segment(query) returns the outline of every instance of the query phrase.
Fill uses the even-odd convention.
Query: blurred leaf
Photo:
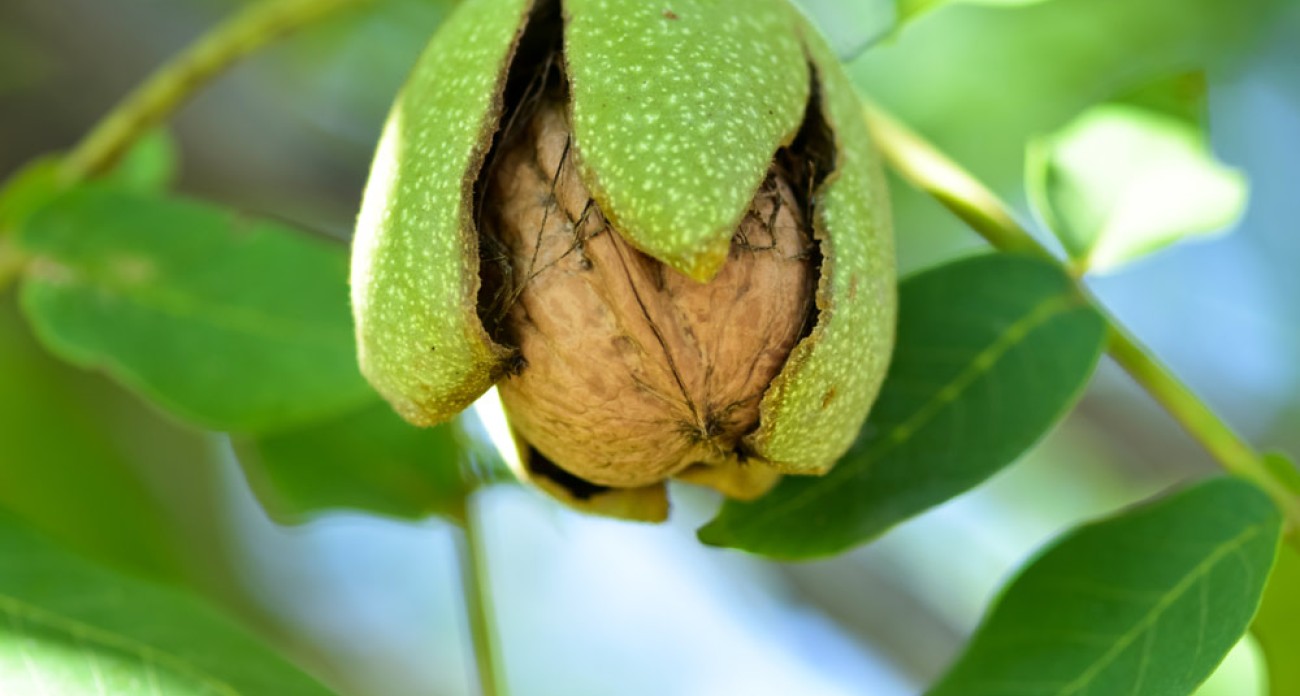
[[[163,191],[170,187],[177,175],[179,156],[175,141],[164,127],[147,132],[128,151],[105,178],[125,190],[147,193]]]
[[[1241,479],[1219,478],[1066,534],[1025,568],[995,603],[957,662],[927,696],[1059,696],[1063,694],[1141,694],[1145,696],[1186,696],[1207,678],[1245,631],[1256,610],[1278,547],[1282,516],[1263,492]]]
[[[383,0],[363,4],[352,10],[341,12],[268,51],[279,73],[279,92],[285,108],[294,110],[304,119],[329,132],[347,136],[372,148],[384,118],[402,82],[409,73],[419,54],[457,0]]]
[[[62,179],[61,162],[59,155],[47,155],[35,159],[23,166],[0,186],[0,235],[17,229],[34,213],[57,198],[70,188],[70,183]],[[176,176],[178,160],[175,142],[165,129],[156,129],[144,135],[103,178],[127,190],[144,193],[165,190]]]
[[[1198,128],[1206,128],[1208,117],[1208,83],[1204,70],[1199,70],[1164,76],[1120,93],[1109,101],[1125,104],[1172,117]]]
[[[1300,553],[1294,547],[1283,545],[1280,550],[1276,565],[1269,579],[1262,604],[1251,628],[1264,653],[1268,673],[1269,693],[1278,696],[1300,694],[1300,662],[1297,658],[1297,650],[1300,646]]]
[[[1025,175],[1031,199],[1038,211],[1061,240],[1070,254],[1091,270],[1104,271],[1150,253],[1186,237],[1220,232],[1235,222],[1245,209],[1247,187],[1243,174],[1214,161],[1199,129],[1181,120],[1129,105],[1105,104],[1090,109],[1057,134],[1030,143]]]
[[[385,402],[378,402],[364,409],[302,428],[251,440],[239,446],[240,457],[258,494],[273,512],[297,518],[338,508],[358,509],[400,518],[419,519],[434,513],[460,519],[468,486],[462,476],[462,449],[454,422],[431,428],[417,428],[402,420]]]
[[[98,413],[91,395],[77,384],[71,371],[44,354],[29,337],[19,315],[7,300],[0,307],[0,380],[5,394],[0,403],[0,508],[14,513],[56,538],[98,558],[158,576],[175,576],[179,571],[173,550],[177,540],[159,501],[139,478],[112,425]]]
[[[60,179],[60,159],[55,156],[46,156],[35,159],[23,166],[0,186],[0,235],[8,234],[17,229],[35,212],[59,196],[67,187]]]
[[[56,354],[82,366],[97,366],[186,419],[212,429],[261,433],[343,413],[375,398],[356,367],[346,288],[345,251],[275,224],[240,218],[232,213],[197,203],[88,187],[69,193],[31,218],[18,239],[32,258],[22,290],[23,306],[39,337]]]
[[[851,451],[824,477],[786,477],[773,492],[753,503],[728,501],[718,516],[698,533],[702,541],[784,558],[802,558],[839,552],[882,533],[893,525],[971,488],[1008,464],[1039,439],[1075,402],[1098,361],[1105,332],[1104,320],[1079,295],[1062,271],[1049,262],[1009,255],[984,255],[933,269],[906,280],[901,286],[897,342],[890,372],[867,423]]]
[[[863,93],[918,131],[1003,197],[1020,205],[1024,195],[1025,142],[1036,135],[1055,131],[1089,106],[1195,66],[1224,77],[1233,74],[1243,53],[1258,50],[1277,29],[1282,11],[1295,5],[1294,0],[1053,0],[1020,7],[986,7],[957,2],[910,24],[889,41],[880,42],[849,67]],[[966,227],[922,193],[897,185],[892,191],[898,229],[909,231],[899,237],[900,267],[918,269],[978,244]]]
[[[191,596],[165,587],[116,574],[65,552],[19,527],[8,515],[0,518],[0,618],[0,669],[5,694],[59,694],[170,695],[229,694],[324,695],[330,692],[214,609]]]

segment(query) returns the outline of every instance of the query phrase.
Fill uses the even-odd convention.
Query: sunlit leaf
[[[928,696],[1038,696],[1134,694],[1145,696],[1186,696],[1205,680],[1244,633],[1258,606],[1275,555],[1282,525],[1281,515],[1263,491],[1244,481],[1222,477],[1069,533],[1029,564],[1003,592],[952,669],[928,692]]]
[[[357,370],[347,303],[346,258],[343,248],[315,240],[280,225],[247,219],[205,204],[89,187],[69,193],[34,216],[23,229],[18,241],[32,258],[22,289],[22,305],[38,336],[54,353],[79,365],[102,369],[184,419],[214,429],[256,433],[296,425],[348,411],[375,398]]]
[[[240,457],[256,490],[272,511],[293,519],[338,509],[363,510],[400,518],[419,519],[435,513],[459,519],[463,514],[463,503],[469,487],[461,470],[469,448],[464,445],[454,422],[431,428],[418,428],[403,421],[386,403],[378,402],[361,410],[301,428],[251,440],[239,446]]]
[[[1243,175],[1213,159],[1199,129],[1183,120],[1130,105],[1104,104],[1089,110],[1059,132],[1030,144],[1026,167],[1026,181],[1037,210],[1057,234],[1071,256],[1093,271],[1105,271],[1188,237],[1222,232],[1233,224],[1244,211],[1248,189]]]
[[[1036,4],[1047,1],[1045,0],[894,0],[897,5],[897,10],[900,20],[908,20],[947,4],[968,4],[1015,7]]]
[[[237,625],[196,598],[172,589],[118,574],[73,556],[18,526],[11,517],[0,515],[0,638],[0,686],[5,694],[111,694],[115,696],[276,694],[286,696],[326,695],[330,692]]]
[[[893,525],[974,486],[1008,464],[1040,438],[1074,403],[1097,363],[1104,335],[1104,321],[1075,291],[1069,279],[1051,263],[1016,256],[988,255],[961,261],[917,275],[901,284],[896,352],[885,385],[857,443],[827,476],[786,478],[773,492],[753,503],[727,502],[718,517],[698,532],[702,541],[784,558],[799,558],[836,553],[880,534]]]
[[[1269,693],[1278,696],[1300,693],[1300,660],[1296,660],[1300,639],[1300,553],[1292,546],[1282,545],[1260,608],[1251,628],[1264,653],[1269,685]]]

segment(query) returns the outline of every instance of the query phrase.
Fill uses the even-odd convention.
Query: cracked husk
[[[518,367],[498,386],[516,433],[539,454],[571,475],[602,487],[627,488],[650,486],[673,476],[715,487],[733,497],[754,498],[777,480],[776,472],[743,448],[742,437],[758,428],[760,400],[789,355],[816,317],[817,252],[800,201],[782,167],[774,167],[736,230],[727,262],[712,282],[697,283],[636,250],[612,227],[582,181],[564,108],[558,101],[544,101],[499,149],[484,181],[482,217],[483,288],[480,312],[499,340],[518,349]]]

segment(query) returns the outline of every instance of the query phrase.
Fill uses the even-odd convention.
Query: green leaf
[[[677,0],[669,5],[638,0],[566,0],[565,54],[571,91],[574,141],[592,194],[619,232],[647,254],[700,281],[712,278],[727,257],[734,231],[768,171],[777,148],[793,139],[807,110],[810,88],[808,63],[787,0],[747,0],[741,13],[734,4],[705,0]]]
[[[265,432],[343,413],[375,398],[357,370],[347,301],[346,260],[343,250],[275,224],[251,220],[200,203],[87,187],[70,193],[36,214],[22,230],[18,241],[32,258],[22,289],[22,305],[40,340],[57,355],[81,366],[101,368],[184,419],[215,430]]]
[[[175,576],[178,572],[170,524],[158,500],[137,475],[130,456],[100,407],[109,406],[102,394],[86,388],[73,371],[44,354],[28,334],[20,316],[7,297],[0,307],[0,380],[5,394],[0,403],[0,507],[61,541],[98,558],[156,576]]]
[[[1265,591],[1261,606],[1251,628],[1264,653],[1268,676],[1269,693],[1280,696],[1300,693],[1300,660],[1295,659],[1297,648],[1300,644],[1300,552],[1291,546],[1283,545]]]
[[[165,587],[120,575],[69,554],[18,526],[9,516],[0,518],[0,642],[0,680],[5,694],[111,694],[115,696],[276,694],[286,696],[326,695],[331,692],[287,662],[239,626],[194,597]]]
[[[1215,161],[1199,129],[1181,119],[1125,104],[1105,104],[1092,108],[1056,134],[1031,142],[1027,153],[1026,180],[1032,202],[1071,254],[1086,269],[1105,271],[1148,254],[1184,238],[1220,232],[1238,220],[1245,207],[1248,186],[1242,174]]]
[[[123,157],[105,178],[121,189],[146,193],[165,191],[173,183],[178,173],[179,159],[176,143],[164,127],[145,133]]]
[[[34,213],[57,198],[70,188],[71,183],[63,179],[60,158],[56,155],[46,155],[28,162],[6,181],[0,189],[0,235],[18,229]],[[124,189],[142,192],[160,191],[168,187],[175,177],[178,165],[178,156],[175,143],[165,129],[157,129],[144,135],[103,178]]]
[[[0,189],[0,236],[15,231],[35,212],[56,198],[67,188],[60,178],[60,160],[54,156],[45,156],[30,161],[5,181]]]
[[[1103,320],[1076,292],[1070,280],[1052,263],[1010,255],[986,255],[953,263],[909,278],[901,285],[897,342],[889,374],[867,423],[853,448],[827,475],[818,478],[788,477],[769,495],[753,503],[727,502],[718,516],[698,533],[702,541],[784,558],[803,558],[836,553],[880,534],[893,525],[969,489],[1014,460],[1045,433],[1074,403],[1092,372],[1101,351],[1105,328]]]
[[[1187,72],[1179,72],[1149,81],[1119,94],[1109,101],[1124,104],[1175,118],[1191,126],[1202,129],[1206,127],[1208,119],[1208,82],[1204,69]]]
[[[1046,696],[1134,694],[1145,696],[1187,696],[1210,674],[1245,631],[1256,610],[1278,547],[1282,516],[1263,492],[1243,480],[1220,478],[1068,533],[1028,565],[1003,592],[952,669],[928,692],[928,696]]]
[[[469,487],[462,475],[463,446],[455,424],[450,423],[432,428],[418,428],[403,421],[386,403],[378,402],[362,410],[294,430],[250,440],[239,447],[240,457],[256,490],[269,509],[292,519],[340,508],[364,510],[400,518],[417,519],[436,513],[457,519],[463,516],[463,503]]]

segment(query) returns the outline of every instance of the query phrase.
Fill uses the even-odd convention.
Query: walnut
[[[539,107],[519,137],[498,153],[485,194],[483,225],[485,260],[497,267],[495,287],[485,287],[488,324],[496,323],[504,343],[519,348],[520,368],[497,385],[512,424],[523,439],[558,467],[586,481],[609,487],[644,487],[696,467],[688,478],[707,480],[703,467],[745,467],[749,456],[741,440],[758,426],[759,402],[813,318],[816,281],[815,244],[787,177],[775,167],[736,229],[727,261],[711,282],[699,283],[636,250],[612,228],[580,177],[563,103],[548,101]],[[748,490],[730,489],[749,498],[775,481],[775,473],[762,472]]]

